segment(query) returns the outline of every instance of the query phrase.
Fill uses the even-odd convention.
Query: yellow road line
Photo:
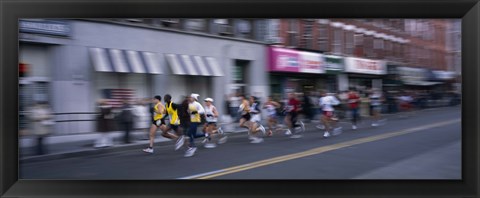
[[[243,171],[268,165],[286,161],[300,158],[312,155],[323,153],[329,151],[347,147],[359,144],[380,140],[411,133],[420,131],[422,130],[434,128],[455,123],[461,121],[461,119],[457,119],[455,120],[445,121],[422,126],[384,134],[374,136],[370,137],[362,138],[332,145],[324,146],[297,153],[281,156],[259,161],[237,166],[232,167],[209,173],[205,173],[195,177],[186,177],[189,179],[208,179],[225,175]]]

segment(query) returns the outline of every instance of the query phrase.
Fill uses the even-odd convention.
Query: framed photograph
[[[450,1],[300,1],[94,1],[82,0],[40,1],[5,1],[0,4],[2,16],[0,23],[2,48],[0,74],[1,197],[215,197],[478,197],[479,177],[479,56],[479,33],[480,5],[478,0]]]

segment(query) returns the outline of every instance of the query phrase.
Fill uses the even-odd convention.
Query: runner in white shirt
[[[333,131],[333,135],[337,135],[342,132],[340,127],[336,128],[335,127],[336,122],[332,119],[334,115],[334,110],[335,110],[333,106],[340,104],[340,102],[335,96],[331,95],[327,95],[325,91],[322,91],[322,97],[320,98],[319,105],[322,109],[323,113],[322,117],[322,121],[325,127],[325,130],[324,137],[327,138],[331,136],[330,132],[334,129]]]
[[[217,125],[219,114],[216,108],[212,103],[213,103],[213,99],[211,98],[207,98],[203,101],[205,101],[205,106],[204,111],[205,109],[206,122],[205,126],[206,142],[205,147],[208,148],[215,148],[216,146],[214,142],[213,144],[212,138],[216,138],[217,136],[221,136],[218,141],[218,144],[222,144],[226,142],[227,140],[227,136],[226,136],[221,128],[217,126]]]
[[[382,105],[383,97],[381,92],[377,89],[376,88],[370,96],[370,100],[372,108],[373,114],[373,120],[371,125],[375,127],[380,125],[385,120],[380,120],[380,116]]]

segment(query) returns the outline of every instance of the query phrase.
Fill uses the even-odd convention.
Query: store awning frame
[[[96,71],[101,72],[133,73],[156,74],[161,74],[163,73],[156,53],[150,52],[141,51],[125,50],[105,48],[89,48],[90,56],[94,67]]]
[[[191,55],[177,54],[165,54],[166,62],[170,66],[171,70],[174,75],[180,75],[203,76],[222,76],[224,75],[218,62],[216,58],[211,57]]]

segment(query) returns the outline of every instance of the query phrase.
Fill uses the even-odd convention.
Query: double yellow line
[[[210,172],[192,176],[181,178],[179,179],[208,179],[252,169],[277,163],[295,159],[318,154],[333,150],[347,147],[359,144],[375,141],[411,133],[447,125],[456,123],[461,121],[461,119],[453,120],[435,123],[418,127],[411,128],[403,130],[370,137],[362,138],[332,145],[320,147],[297,153],[276,157],[268,159],[246,164]]]

